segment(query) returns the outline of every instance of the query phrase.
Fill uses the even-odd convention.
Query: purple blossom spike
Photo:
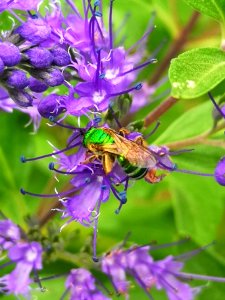
[[[42,47],[36,47],[27,51],[26,53],[32,65],[37,68],[46,68],[50,66],[53,61],[53,57],[50,51]]]
[[[42,19],[38,18],[36,19],[30,19],[26,22],[21,25],[21,26],[17,28],[16,32],[21,35],[24,39],[32,43],[33,44],[39,44],[43,42],[49,38],[51,33],[51,27]]]
[[[225,278],[184,273],[181,271],[184,266],[184,262],[179,261],[179,257],[181,259],[185,258],[185,254],[177,257],[169,256],[161,260],[155,261],[149,253],[151,251],[151,246],[134,246],[126,250],[119,248],[115,249],[111,252],[102,258],[101,263],[102,271],[110,277],[115,288],[120,293],[124,293],[128,298],[128,290],[130,285],[125,276],[129,274],[145,292],[148,298],[153,299],[150,293],[151,288],[155,287],[159,290],[164,290],[167,295],[169,300],[194,300],[196,295],[201,291],[201,287],[191,287],[189,283],[183,282],[183,279],[194,279],[221,282],[225,282]],[[171,244],[159,246],[159,248],[173,245],[176,243],[171,243]],[[198,251],[193,251],[192,255],[200,253]],[[190,253],[188,253],[186,258],[191,258]],[[152,248],[152,249],[156,250],[158,246]]]
[[[128,294],[128,291],[130,287],[130,282],[127,280],[126,275],[126,270],[124,264],[125,263],[124,258],[124,253],[121,251],[116,251],[111,253],[103,258],[101,266],[102,266],[102,270],[105,274],[109,275],[112,280],[115,289],[117,293],[122,294]]]
[[[16,65],[20,62],[21,58],[20,49],[13,44],[9,42],[0,42],[0,57],[3,62],[5,66],[11,67]]]
[[[216,167],[215,171],[214,176],[216,180],[220,185],[225,186],[225,157],[223,157],[219,162]]]
[[[8,77],[7,82],[8,85],[17,89],[23,89],[28,86],[29,82],[29,81],[27,77],[25,72],[20,70],[13,70]]]
[[[6,250],[13,246],[16,243],[20,240],[20,229],[10,220],[1,220],[0,223],[0,247]]]
[[[16,263],[16,267],[11,273],[0,278],[0,291],[1,291],[7,294],[21,295],[28,296],[30,288],[29,286],[32,281],[30,278],[30,273],[35,270],[39,270],[42,269],[42,248],[40,244],[36,242],[29,243],[21,243],[14,246],[9,249],[8,256],[12,262]]]
[[[88,271],[84,269],[80,268],[78,269],[72,269],[69,276],[68,276],[65,284],[67,289],[70,291],[70,300],[82,300],[80,299],[89,300],[109,300],[109,298],[104,295],[101,291],[97,289],[93,275]]]

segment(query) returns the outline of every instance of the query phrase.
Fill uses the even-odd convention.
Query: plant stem
[[[86,253],[84,253],[74,254],[69,252],[63,251],[57,251],[56,254],[57,259],[63,260],[73,264],[79,267],[84,267],[88,269],[91,268],[96,267],[96,265],[92,260],[90,255]]]
[[[146,116],[144,125],[147,127],[153,123],[158,120],[158,118],[171,108],[171,107],[179,101],[179,99],[176,99],[171,96],[168,98],[158,106],[151,112]]]
[[[198,19],[200,15],[199,12],[194,11],[189,21],[186,26],[182,29],[178,37],[174,42],[168,52],[166,56],[158,68],[155,74],[149,80],[149,85],[154,85],[160,78],[169,65],[171,59],[175,57],[178,54],[185,44],[187,40],[189,34],[192,30]]]
[[[213,130],[209,130],[202,134],[195,137],[179,141],[169,143],[164,146],[166,146],[170,149],[172,150],[175,149],[179,149],[199,144],[204,144],[212,146],[225,148],[225,141],[220,140],[216,140],[208,139],[208,137],[217,132],[225,128],[225,123],[223,122]]]

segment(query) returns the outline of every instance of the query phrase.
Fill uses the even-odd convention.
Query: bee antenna
[[[153,135],[157,130],[159,127],[161,123],[159,122],[161,121],[157,121],[155,126],[152,131],[145,136],[143,137],[146,139]]]

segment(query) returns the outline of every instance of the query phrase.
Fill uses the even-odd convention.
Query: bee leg
[[[145,178],[146,181],[152,184],[160,182],[165,176],[165,174],[163,174],[159,176],[156,175],[156,170],[154,169],[150,169],[152,170],[149,170],[147,174],[146,174],[144,178]]]
[[[90,156],[83,161],[82,164],[87,164],[94,161],[94,160],[99,159],[99,156],[97,155],[92,155]]]
[[[120,135],[124,137],[130,133],[131,132],[127,129],[123,127],[124,128],[120,128],[119,132],[119,136]]]
[[[142,136],[139,136],[134,140],[136,144],[147,147],[147,143],[146,142]]]
[[[102,158],[103,168],[106,174],[106,175],[110,173],[112,170],[115,159],[114,156],[111,155],[107,153],[103,154]]]

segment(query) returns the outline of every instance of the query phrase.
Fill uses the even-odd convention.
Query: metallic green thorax
[[[88,145],[93,144],[103,145],[108,144],[112,144],[114,143],[114,139],[101,128],[97,128],[93,127],[86,132],[83,139],[83,143],[84,147],[88,147]]]

